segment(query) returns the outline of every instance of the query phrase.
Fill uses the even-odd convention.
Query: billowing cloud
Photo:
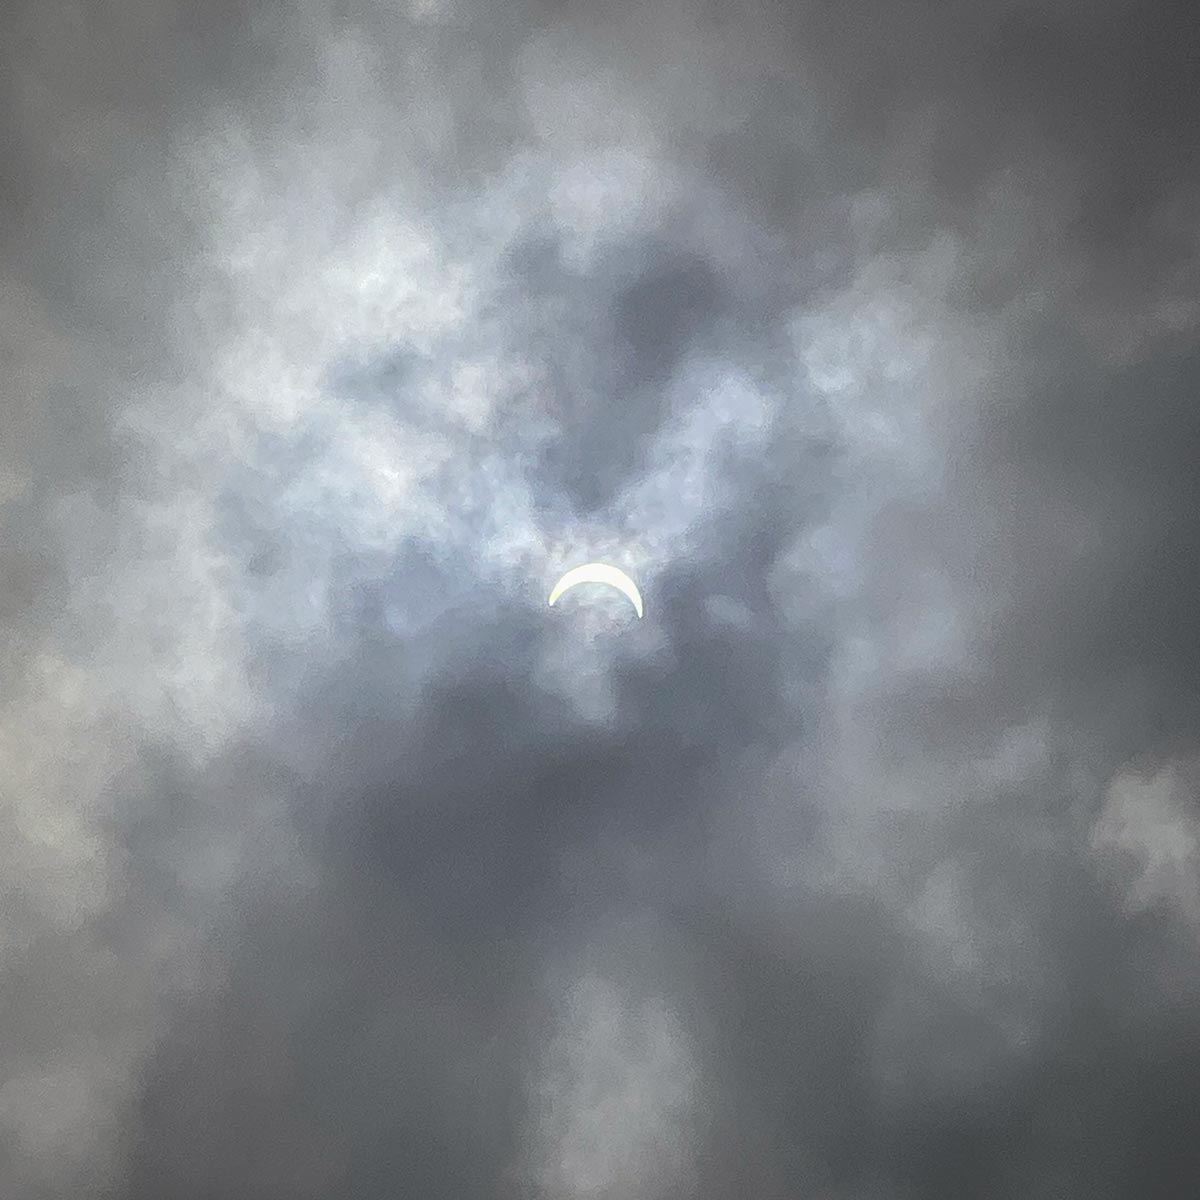
[[[0,446],[0,977],[0,1192],[17,1198],[534,1197],[1178,1197],[1195,1177],[1200,978],[1197,799],[1197,321],[1195,22],[1146,4],[957,6],[620,4],[84,4],[10,4],[0,45],[0,337],[6,416]],[[618,603],[544,604],[559,571],[590,558],[619,563],[647,597],[640,623]]]

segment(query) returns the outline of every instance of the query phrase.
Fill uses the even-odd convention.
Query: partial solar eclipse
[[[618,568],[608,564],[593,562],[575,567],[565,573],[556,583],[549,596],[548,604],[552,607],[564,593],[578,584],[585,583],[600,583],[608,585],[621,592],[632,604],[639,618],[643,616],[643,602],[640,592],[633,580],[623,571]]]

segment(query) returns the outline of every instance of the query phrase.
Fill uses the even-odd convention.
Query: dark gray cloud
[[[471,5],[462,0],[332,4],[9,4],[0,41],[0,341],[6,381],[0,459],[0,874],[0,1192],[19,1200],[425,1196],[883,1198],[1183,1196],[1197,1173],[1200,940],[1196,476],[1197,185],[1194,21],[1145,3],[958,5]],[[625,566],[647,595],[643,622],[603,595],[543,603],[558,570],[593,557]]]

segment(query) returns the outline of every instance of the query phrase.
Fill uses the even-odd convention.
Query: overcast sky
[[[369,0],[7,0],[0,36],[0,1196],[30,1200],[1185,1200],[1200,1175],[1200,342],[1200,27],[1189,7],[1119,0],[990,3]],[[590,558],[621,565],[643,589],[645,618],[599,587],[544,603],[560,572]]]

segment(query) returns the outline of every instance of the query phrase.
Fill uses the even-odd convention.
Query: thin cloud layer
[[[7,370],[0,458],[0,873],[0,1192],[20,1198],[625,1197],[1179,1197],[1195,1177],[1200,978],[1194,519],[1197,436],[1194,23],[1131,1],[1075,6],[817,5],[475,5],[10,5],[0,46],[0,345]],[[646,595],[642,622],[617,604],[544,604],[557,573],[589,558],[618,562]]]

